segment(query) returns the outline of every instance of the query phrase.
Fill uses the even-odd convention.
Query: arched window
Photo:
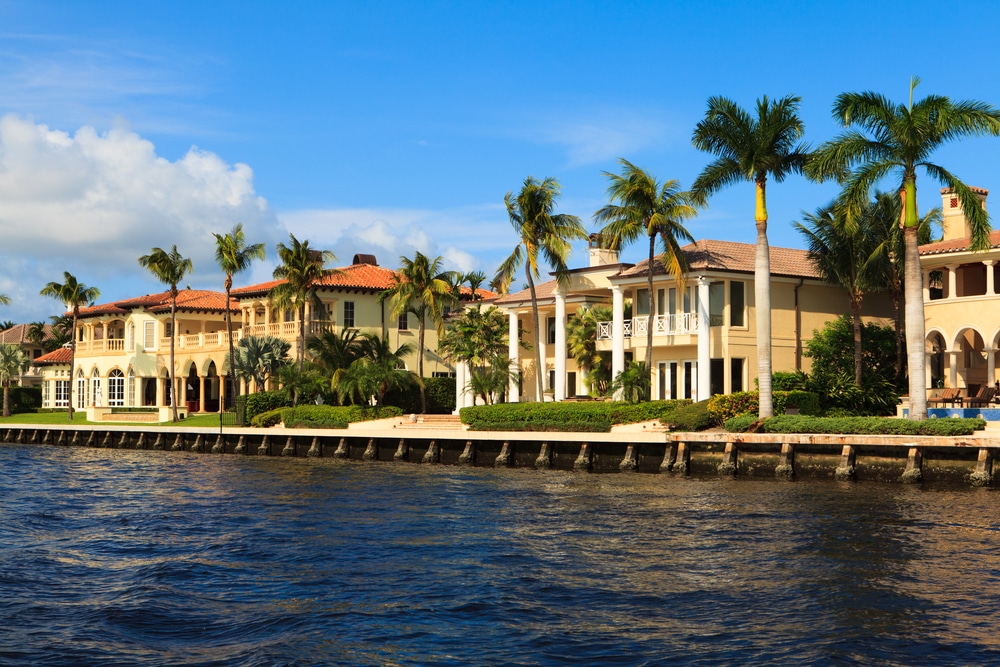
[[[135,375],[133,367],[129,367],[126,389],[126,405],[131,408],[135,405],[134,401],[135,397]]]
[[[104,404],[104,399],[101,384],[101,379],[98,370],[95,368],[92,373],[91,379],[92,389],[92,404],[96,407],[102,407]]]
[[[108,392],[108,405],[112,407],[119,407],[124,406],[125,384],[125,378],[123,372],[118,369],[114,369],[109,373]]]
[[[88,402],[88,385],[86,377],[81,367],[78,371],[76,381],[76,408],[82,410],[86,409]]]

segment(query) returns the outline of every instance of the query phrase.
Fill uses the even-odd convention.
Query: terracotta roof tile
[[[5,344],[22,344],[29,343],[28,335],[28,331],[31,326],[30,324],[19,324],[0,332],[0,343]],[[51,337],[51,325],[47,324],[44,327],[44,332],[43,341]]]
[[[752,244],[713,240],[700,240],[682,247],[689,264],[689,271],[720,270],[748,273],[754,273],[756,246]],[[806,250],[775,247],[770,247],[770,270],[772,275],[821,279],[822,277],[816,269]],[[619,277],[632,277],[645,275],[648,260],[644,260],[619,274]],[[665,271],[660,260],[655,260],[654,265],[654,275],[664,275]]]
[[[56,350],[41,356],[32,361],[32,365],[49,365],[70,364],[72,354],[70,348],[61,347]]]
[[[970,247],[970,238],[964,238],[954,239],[926,244],[919,247],[919,255],[925,255],[944,254],[948,253],[968,251]],[[990,248],[995,248],[1000,247],[1000,230],[995,230],[990,233]]]
[[[505,305],[523,302],[529,302],[531,297],[529,288],[521,291],[503,296],[496,300],[496,305]],[[556,280],[551,280],[535,285],[536,300],[550,299],[553,298],[556,285]]]
[[[155,313],[170,312],[170,295],[169,291],[159,293],[152,294],[81,308],[78,315],[82,318],[86,318],[104,315],[125,315],[138,308],[144,308]],[[177,310],[191,310],[225,312],[225,293],[208,290],[193,290],[183,289],[178,291],[177,304]],[[230,308],[231,312],[239,312],[239,305],[236,300],[230,299]]]
[[[349,266],[329,271],[321,280],[317,281],[316,286],[321,289],[363,289],[377,291],[387,289],[392,286],[396,271],[370,264],[354,264]],[[287,282],[282,279],[234,289],[231,293],[234,298],[261,296],[267,294],[276,286]]]

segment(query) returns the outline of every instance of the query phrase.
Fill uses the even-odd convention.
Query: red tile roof
[[[316,288],[321,289],[339,289],[380,291],[392,287],[396,271],[370,264],[354,264],[346,267],[330,270],[323,278],[316,282]],[[234,289],[231,293],[235,299],[267,295],[274,287],[287,282],[282,279]]]
[[[501,297],[494,302],[498,305],[506,305],[524,302],[529,302],[531,297],[529,289],[524,289],[518,292],[509,294]],[[535,285],[536,298],[539,300],[553,298],[556,285],[556,280],[551,280]]]
[[[971,239],[967,237],[965,238],[954,239],[926,244],[919,247],[919,251],[920,255],[930,255],[969,251]],[[990,233],[989,248],[995,248],[1000,247],[1000,230],[995,230]]]
[[[689,266],[689,271],[718,270],[750,273],[754,273],[756,246],[752,244],[713,240],[700,240],[682,247]],[[772,275],[819,279],[823,278],[816,269],[806,250],[775,247],[770,247],[770,271]],[[619,274],[620,277],[632,277],[645,275],[648,260],[644,260]],[[665,271],[660,260],[655,260],[654,265],[654,275],[664,275]]]
[[[32,365],[48,365],[69,364],[71,359],[72,353],[70,349],[65,347],[61,347],[56,350],[41,356],[32,361]]]
[[[24,344],[32,342],[28,338],[27,334],[31,324],[19,324],[0,332],[0,344]],[[43,340],[51,338],[51,325],[47,324],[44,327],[44,333]]]
[[[82,319],[104,315],[126,315],[133,310],[142,308],[155,313],[169,313],[171,305],[170,292],[164,292],[80,308],[79,315]],[[177,311],[225,312],[225,293],[208,290],[193,290],[183,289],[178,291],[177,302]],[[230,310],[237,313],[241,311],[238,302],[230,299]]]

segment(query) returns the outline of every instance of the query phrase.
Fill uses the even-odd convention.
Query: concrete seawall
[[[141,426],[55,426],[25,425],[0,428],[2,442],[126,449],[189,451],[220,455],[324,457],[371,461],[588,471],[601,473],[628,472],[676,475],[736,475],[749,477],[818,478],[912,482],[963,481],[979,486],[994,485],[994,461],[1000,454],[1000,441],[984,434],[963,437],[743,434],[719,432],[683,433],[656,432],[572,433],[481,432],[452,429],[409,428],[402,423],[384,427],[369,425],[355,429],[269,429],[235,428],[218,429]]]

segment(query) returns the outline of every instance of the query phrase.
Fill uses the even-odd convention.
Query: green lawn
[[[0,424],[40,424],[61,426],[65,425],[84,426],[88,425],[109,426],[143,427],[152,425],[167,426],[175,425],[172,421],[158,423],[114,422],[93,422],[86,420],[86,411],[74,411],[72,423],[68,420],[67,413],[63,411],[55,413],[28,413],[16,414],[6,418],[0,417]],[[215,414],[207,414],[205,415],[195,415],[177,422],[176,426],[210,428],[219,428],[219,416]]]

